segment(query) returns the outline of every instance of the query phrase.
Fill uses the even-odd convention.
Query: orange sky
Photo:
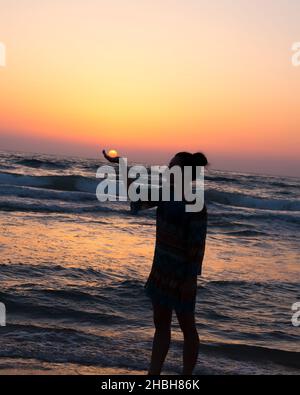
[[[299,175],[300,89],[300,69],[291,65],[291,44],[300,40],[299,22],[300,4],[291,0],[247,1],[211,0],[166,0],[158,2],[147,0],[59,0],[46,1],[22,0],[2,0],[0,7],[0,40],[7,46],[7,66],[0,69],[0,148],[93,156],[98,154],[100,146],[117,149],[134,160],[166,161],[171,153],[180,150],[202,150],[207,153],[214,167],[223,169]]]

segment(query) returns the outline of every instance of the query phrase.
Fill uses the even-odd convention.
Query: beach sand
[[[143,375],[147,373],[146,371],[130,370],[113,367],[100,367],[79,365],[70,363],[54,363],[42,362],[34,359],[30,359],[25,362],[24,360],[11,358],[1,358],[0,367],[0,376],[3,375]]]

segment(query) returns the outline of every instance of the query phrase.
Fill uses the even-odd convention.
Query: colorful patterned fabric
[[[207,224],[207,214],[205,206],[201,212],[191,213],[185,211],[185,202],[180,201],[162,202],[139,202],[131,202],[131,208],[132,212],[136,213],[141,210],[157,206],[156,219],[156,243],[152,268],[148,279],[145,286],[146,292],[153,302],[166,306],[180,312],[189,311],[193,311],[195,307],[195,300],[196,294],[188,299],[183,299],[181,293],[181,287],[184,282],[191,277],[200,275],[202,270],[202,263],[204,255]]]

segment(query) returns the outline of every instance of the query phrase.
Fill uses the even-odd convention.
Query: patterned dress
[[[161,202],[142,202],[131,202],[131,209],[134,214],[140,210],[157,206],[156,217],[156,243],[152,268],[148,279],[145,286],[146,294],[151,298],[152,302],[175,310],[179,312],[194,312],[195,306],[196,292],[191,294],[190,298],[182,298],[181,286],[188,279],[201,274],[203,257],[204,257],[207,226],[207,212],[205,206],[201,212],[185,212],[185,202],[179,201]]]

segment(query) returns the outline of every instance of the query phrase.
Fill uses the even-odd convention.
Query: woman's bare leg
[[[155,333],[153,341],[151,361],[148,373],[150,375],[160,375],[163,365],[169,349],[171,337],[171,328],[172,314],[172,310],[163,306],[157,304],[153,304],[153,317],[155,328]]]
[[[184,336],[183,361],[183,368],[182,375],[192,375],[195,366],[197,362],[198,353],[199,347],[199,338],[195,322],[195,316],[193,312],[180,313],[176,312],[179,324]]]

